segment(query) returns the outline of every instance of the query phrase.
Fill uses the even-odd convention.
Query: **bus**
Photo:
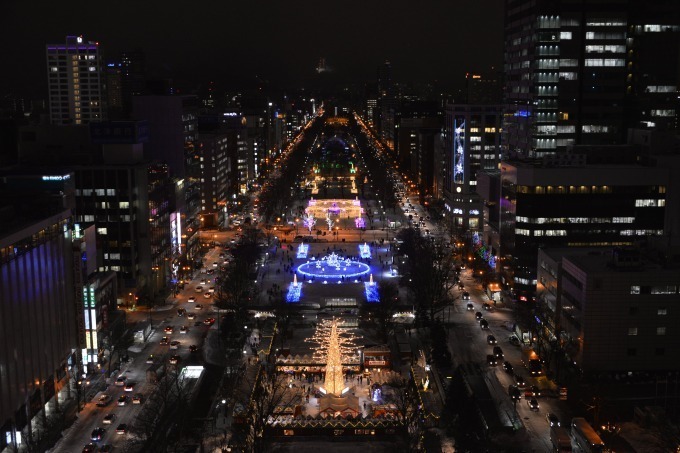
[[[521,352],[522,362],[529,372],[532,377],[540,376],[543,374],[541,360],[539,356],[535,352],[532,348],[528,347],[523,347]]]
[[[553,447],[553,451],[557,453],[567,453],[572,452],[571,439],[566,429],[558,426],[552,426],[550,433],[551,442]]]
[[[572,430],[572,436],[575,442],[578,447],[577,451],[589,453],[602,453],[604,450],[604,443],[599,436],[587,421],[581,417],[572,418],[571,426]]]

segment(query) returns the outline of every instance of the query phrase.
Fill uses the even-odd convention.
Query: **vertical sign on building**
[[[464,118],[454,118],[454,133],[453,154],[454,158],[453,167],[453,182],[456,184],[465,184],[465,122]]]
[[[77,327],[78,328],[77,335],[78,346],[80,350],[85,343],[85,316],[83,306],[84,293],[83,288],[82,261],[80,247],[80,241],[77,241],[74,245],[72,252],[72,261],[74,284],[74,298]]]

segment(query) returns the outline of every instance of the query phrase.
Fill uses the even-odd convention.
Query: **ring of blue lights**
[[[332,271],[334,273],[311,272],[305,269],[312,269],[316,270],[316,261],[301,264],[296,270],[298,274],[313,278],[339,279],[343,278],[353,278],[369,274],[371,270],[369,265],[358,261],[352,261],[350,266],[358,266],[361,270],[357,272],[349,272],[339,271],[332,267],[328,266]],[[346,265],[341,267],[347,267]]]

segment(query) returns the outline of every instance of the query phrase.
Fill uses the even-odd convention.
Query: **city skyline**
[[[100,42],[106,59],[117,58],[121,51],[141,49],[148,55],[147,70],[150,76],[202,82],[236,83],[256,77],[271,82],[275,87],[299,88],[313,83],[318,76],[316,67],[322,57],[332,72],[323,74],[341,83],[374,83],[376,66],[385,60],[391,60],[396,81],[438,82],[446,87],[463,84],[465,72],[500,69],[503,43],[502,5],[488,0],[471,3],[433,2],[421,8],[413,8],[406,2],[391,3],[391,8],[351,1],[340,8],[321,9],[310,2],[274,3],[265,11],[249,2],[219,6],[208,12],[197,8],[175,13],[155,9],[150,5],[140,5],[125,1],[118,3],[116,9],[105,16],[96,15],[86,4],[63,10],[55,5],[46,4],[37,16],[25,3],[11,0],[7,17],[31,17],[30,21],[4,21],[1,32],[8,41],[22,42],[22,46],[7,46],[6,51],[10,60],[23,62],[21,73],[3,73],[3,91],[38,97],[45,91],[44,48],[46,43],[60,42],[68,35],[83,35],[85,39]]]

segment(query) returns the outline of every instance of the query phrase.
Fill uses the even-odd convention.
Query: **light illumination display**
[[[306,213],[303,219],[303,224],[305,227],[309,231],[310,235],[316,223],[316,219],[312,213]]]
[[[357,229],[362,229],[366,227],[365,221],[363,217],[359,217],[355,218],[355,225]]]
[[[359,245],[359,249],[361,258],[366,259],[371,258],[371,253],[370,246],[366,245],[368,244],[366,243]]]
[[[484,245],[482,243],[479,233],[475,232],[472,239],[474,249],[478,256],[484,260],[492,269],[496,269],[496,258],[493,254],[491,250]]]
[[[373,282],[364,282],[365,290],[365,294],[367,302],[372,303],[379,302],[379,294],[377,285]]]
[[[307,258],[309,248],[308,244],[301,243],[298,247],[297,251],[297,255],[296,255],[298,259],[303,259]]]
[[[340,329],[344,321],[334,318],[321,321],[318,325],[316,330],[313,336],[306,341],[318,344],[313,353],[314,359],[326,363],[324,385],[322,389],[325,393],[340,396],[342,395],[345,385],[342,364],[352,362],[350,358],[356,355],[356,346],[355,341],[357,337],[348,329]]]
[[[325,256],[319,260],[309,261],[297,267],[297,272],[302,275],[312,278],[321,277],[325,279],[346,279],[353,278],[365,275],[370,272],[370,266],[362,262],[351,260],[347,258],[343,259],[333,251],[330,255]]]
[[[291,303],[299,302],[301,295],[302,283],[297,282],[297,276],[298,275],[294,274],[294,281],[290,283],[286,297],[286,302]]]
[[[334,221],[331,219],[330,214],[331,213],[327,213],[326,222],[328,226],[328,230],[331,231],[334,224]]]
[[[453,181],[457,184],[465,184],[464,178],[465,154],[464,144],[465,142],[465,121],[463,120],[459,123],[457,118],[454,122],[454,156]]]

